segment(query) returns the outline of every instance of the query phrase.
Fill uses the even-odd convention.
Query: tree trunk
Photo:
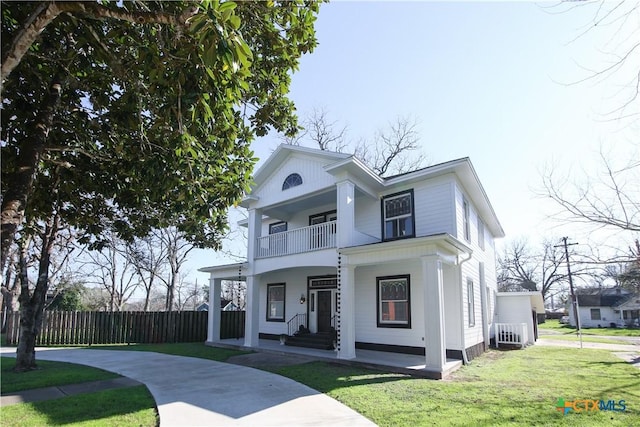
[[[60,76],[55,76],[49,88],[49,95],[43,100],[34,126],[35,132],[33,137],[29,138],[21,145],[18,158],[16,171],[7,179],[8,185],[2,200],[0,219],[0,271],[4,271],[6,266],[9,252],[19,225],[23,222],[27,200],[32,188],[39,161],[44,150],[45,143],[52,125],[55,108],[60,98],[62,85]]]
[[[41,328],[45,301],[47,292],[51,250],[57,233],[58,219],[55,215],[46,227],[43,235],[42,248],[38,271],[38,278],[32,295],[29,289],[26,261],[26,245],[21,248],[19,256],[19,268],[21,291],[19,299],[21,316],[20,321],[20,335],[17,349],[15,371],[20,372],[37,369],[35,347],[36,340]]]

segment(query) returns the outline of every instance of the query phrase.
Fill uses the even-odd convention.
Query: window
[[[287,222],[278,222],[276,223],[269,224],[269,233],[271,236],[269,240],[269,252],[271,256],[285,255],[287,251],[287,235],[282,233],[287,232]]]
[[[296,173],[294,173],[287,176],[287,177],[284,181],[282,187],[283,191],[293,187],[301,185],[303,181],[300,175]]]
[[[468,316],[468,323],[469,327],[475,326],[475,318],[474,295],[474,285],[472,279],[467,279],[467,294]]]
[[[287,231],[287,223],[285,222],[276,222],[278,223],[273,223],[269,225],[269,234],[275,234]]]
[[[275,321],[284,322],[285,318],[285,283],[280,283],[278,284],[267,284],[267,312],[266,321]]]
[[[479,247],[483,250],[485,249],[485,229],[483,221],[478,216],[478,243]]]
[[[463,199],[463,220],[464,236],[465,240],[470,241],[470,226],[469,217],[470,213],[469,212],[469,205],[466,199]]]
[[[378,327],[386,327],[407,328],[411,328],[410,307],[410,275],[402,275],[400,276],[377,277],[377,323]]]
[[[384,197],[382,202],[383,232],[383,240],[390,240],[411,237],[415,237],[414,224],[413,191],[411,190],[407,192],[399,193]]]
[[[601,320],[601,313],[599,308],[592,308],[591,310],[590,308],[591,320]]]

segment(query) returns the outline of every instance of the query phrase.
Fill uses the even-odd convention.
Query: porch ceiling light
[[[300,300],[300,304],[304,304],[306,302],[306,298],[304,294],[301,294]]]

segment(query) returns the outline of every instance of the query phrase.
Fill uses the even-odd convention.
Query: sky
[[[612,53],[625,49],[619,43],[635,42],[625,31],[633,22],[618,30],[623,21],[604,22],[594,30],[584,32],[594,21],[598,4],[589,4],[571,8],[551,3],[512,2],[335,2],[322,5],[316,25],[318,46],[313,53],[302,58],[299,70],[293,74],[290,96],[302,117],[317,109],[324,109],[332,120],[348,127],[347,140],[366,138],[398,117],[414,117],[418,122],[421,150],[431,165],[462,157],[470,158],[507,236],[501,244],[523,236],[535,242],[546,236],[569,236],[575,239],[588,239],[589,229],[548,219],[558,209],[546,199],[535,194],[542,188],[542,175],[545,168],[552,167],[576,180],[597,173],[599,151],[607,152],[616,161],[626,160],[637,146],[638,122],[623,117],[639,110],[637,104],[614,114],[606,114],[624,103],[628,94],[628,79],[640,66],[636,61],[606,78],[590,79],[580,83],[592,71],[612,65]],[[196,272],[198,268],[231,262],[212,250],[195,252],[188,263],[189,280],[207,284],[208,274]],[[252,147],[261,164],[282,140],[271,134],[255,141]]]

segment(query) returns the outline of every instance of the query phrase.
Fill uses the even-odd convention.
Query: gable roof
[[[582,307],[613,307],[621,304],[629,298],[629,292],[624,291],[619,288],[606,288],[601,290],[591,291],[587,291],[587,293],[580,293],[576,295],[578,301],[578,305]]]
[[[382,177],[378,175],[368,166],[353,155],[286,144],[280,144],[259,169],[254,174],[253,190],[259,187],[269,176],[275,172],[285,160],[294,153],[298,153],[323,160],[328,163],[324,170],[331,175],[337,175],[345,172],[356,177],[376,191],[384,191],[396,186],[449,174],[455,174],[487,227],[495,237],[504,237],[505,233],[469,158],[465,157],[429,166],[413,171],[387,177]],[[256,198],[250,194],[245,197],[241,205],[246,207],[248,202]]]
[[[310,156],[334,162],[351,157],[349,154],[335,152],[285,144],[280,144],[272,153],[262,165],[258,168],[253,177],[254,183],[253,188],[257,187],[267,178],[293,153],[301,153]]]

